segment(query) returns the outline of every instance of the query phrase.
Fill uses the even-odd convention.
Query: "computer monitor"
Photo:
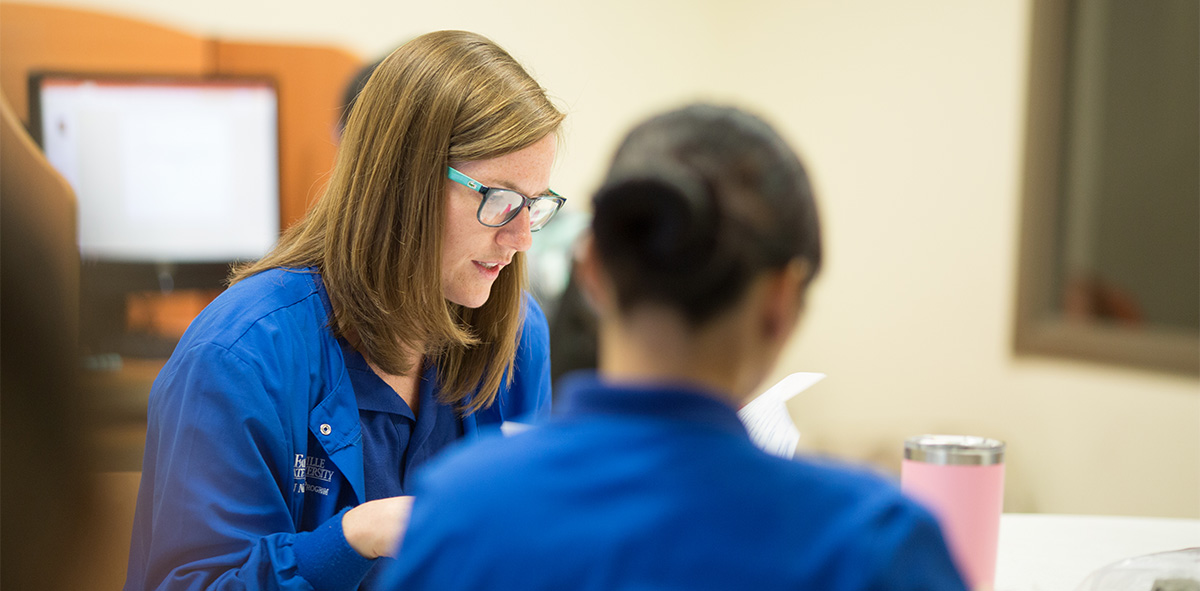
[[[221,289],[231,263],[256,259],[267,253],[279,237],[278,103],[274,82],[261,78],[178,76],[138,76],[86,73],[36,73],[30,76],[30,128],[48,160],[74,189],[78,203],[78,239],[82,264],[81,289],[82,344],[91,352],[121,352],[124,333],[124,302],[129,293],[181,289]]]

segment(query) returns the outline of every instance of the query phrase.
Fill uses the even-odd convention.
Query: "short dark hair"
[[[657,116],[635,127],[619,146],[607,176],[594,201],[593,233],[597,251],[615,285],[618,305],[622,311],[648,301],[677,308],[692,325],[700,325],[734,303],[760,272],[780,268],[797,258],[807,261],[812,279],[821,265],[821,242],[817,211],[809,178],[800,159],[772,127],[759,118],[738,108],[696,104]]]

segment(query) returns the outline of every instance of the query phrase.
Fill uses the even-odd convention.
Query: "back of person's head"
[[[620,145],[604,183],[594,200],[593,241],[615,290],[617,306],[623,313],[648,302],[677,309],[691,326],[701,325],[732,305],[761,272],[783,268],[796,259],[806,262],[810,281],[821,265],[821,245],[818,217],[810,183],[802,163],[786,143],[765,121],[736,108],[694,104],[653,118],[636,127]]]
[[[482,382],[483,386],[472,406],[490,402],[515,354],[524,276],[524,256],[519,252],[494,283],[488,301],[478,309],[465,309],[444,300],[440,275],[447,167],[456,162],[482,160],[516,152],[559,130],[564,115],[549,100],[545,91],[509,53],[482,35],[463,31],[441,31],[422,35],[402,45],[379,63],[357,96],[343,133],[328,188],[302,221],[285,233],[274,253],[238,272],[235,280],[271,267],[318,266],[334,307],[333,329],[340,337],[353,330],[368,358],[387,373],[408,374],[398,345],[419,345],[449,358],[442,379],[448,403],[464,399]]]

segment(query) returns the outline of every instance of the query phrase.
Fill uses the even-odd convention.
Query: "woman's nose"
[[[528,207],[523,207],[513,219],[499,229],[497,240],[503,246],[521,252],[528,250],[532,244],[532,234],[530,228],[530,213]]]

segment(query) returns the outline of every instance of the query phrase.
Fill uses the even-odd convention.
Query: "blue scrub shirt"
[[[126,589],[217,589],[232,586],[253,590],[358,589],[364,573],[379,561],[364,560],[346,543],[340,524],[343,510],[385,493],[383,488],[368,497],[364,461],[363,423],[356,394],[340,341],[329,330],[332,308],[319,273],[311,269],[272,269],[234,284],[195,318],[150,393],[145,461],[132,535]],[[549,415],[550,387],[548,328],[539,306],[528,294],[524,299],[524,323],[511,383],[502,386],[494,404],[460,420],[442,421],[428,402],[421,414],[437,418],[424,445],[371,444],[372,449],[402,449],[400,459],[387,460],[402,491],[409,491],[402,478],[422,461],[414,450],[435,449],[437,425],[455,425],[468,441],[510,419],[525,422]],[[426,373],[427,401],[437,391],[432,372]],[[414,422],[409,436],[425,429]]]
[[[452,407],[437,401],[432,390],[437,376],[431,366],[426,368],[418,385],[419,413],[415,414],[407,403],[371,369],[363,356],[345,343],[341,342],[351,383],[357,401],[362,429],[363,461],[367,501],[403,495],[411,489],[410,476],[420,466],[463,435],[462,423]],[[359,586],[360,591],[381,588],[377,580],[391,559],[376,560]]]
[[[513,436],[450,449],[420,471],[412,517],[397,560],[378,582],[382,589],[410,591],[561,591],[589,591],[670,589],[709,590],[965,591],[934,518],[890,483],[867,470],[808,459],[784,460],[756,448],[725,395],[682,384],[613,384],[591,375],[577,375],[563,382],[563,412],[549,423]]]
[[[462,423],[453,408],[436,400],[433,391],[435,375],[432,367],[426,367],[419,383],[419,415],[415,415],[407,403],[371,369],[363,356],[342,342],[349,377],[357,400],[362,429],[363,459],[367,501],[408,494],[411,487],[409,478],[416,468],[463,435]]]

